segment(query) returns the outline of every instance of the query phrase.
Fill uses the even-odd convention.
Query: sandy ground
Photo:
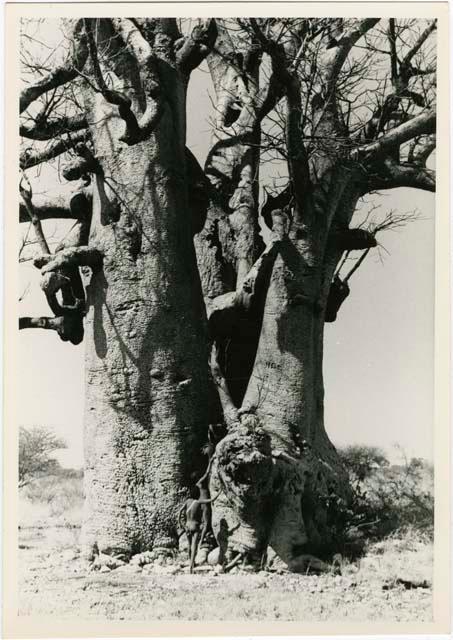
[[[21,522],[19,560],[20,615],[43,615],[61,618],[128,620],[194,620],[213,621],[270,620],[293,621],[380,621],[419,622],[432,620],[432,603],[431,578],[433,551],[430,542],[413,533],[392,537],[371,546],[367,555],[359,561],[345,565],[341,577],[330,574],[319,576],[263,572],[251,574],[239,571],[224,575],[216,575],[204,565],[193,575],[189,575],[184,557],[165,565],[125,566],[106,572],[91,572],[79,556],[78,547],[80,524],[77,514],[55,518],[34,517],[28,512],[28,517]],[[427,581],[424,587],[412,588],[415,582]]]

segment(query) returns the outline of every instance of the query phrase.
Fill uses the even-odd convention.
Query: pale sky
[[[384,213],[393,208],[400,213],[417,210],[421,218],[398,231],[387,232],[378,238],[388,253],[381,251],[382,262],[374,251],[350,280],[351,293],[341,309],[336,322],[325,326],[325,400],[326,428],[335,446],[358,443],[379,446],[389,451],[395,443],[400,444],[407,454],[433,459],[434,273],[434,228],[435,194],[410,189],[385,191],[378,201]],[[66,440],[69,448],[58,457],[65,466],[77,467],[83,464],[84,347],[62,342],[54,331],[24,330],[20,332],[18,355],[21,384],[19,423],[25,426],[46,425]],[[203,166],[209,147],[210,127],[206,120],[212,107],[208,92],[212,91],[208,74],[199,70],[189,86],[188,109],[188,144]],[[50,315],[39,282],[39,272],[28,263],[20,265],[21,291],[30,282],[30,289],[20,306],[20,315]],[[41,173],[40,182],[33,182],[35,188],[57,188],[55,171]],[[55,228],[56,222],[45,223],[48,232]],[[58,223],[58,236],[63,227]]]

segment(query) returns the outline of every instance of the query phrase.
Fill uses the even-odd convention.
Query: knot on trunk
[[[247,501],[247,497],[252,495],[261,496],[269,492],[272,487],[272,476],[273,462],[271,456],[271,443],[269,435],[252,421],[245,419],[238,427],[221,441],[217,448],[218,463],[222,473],[232,484],[234,492],[239,498]]]
[[[254,555],[263,553],[267,545],[268,533],[272,523],[272,498],[274,491],[274,463],[271,453],[271,441],[269,436],[260,426],[255,416],[246,416],[217,446],[215,463],[212,469],[211,490],[213,494],[222,489],[222,493],[213,508],[213,529],[223,553],[234,551]]]

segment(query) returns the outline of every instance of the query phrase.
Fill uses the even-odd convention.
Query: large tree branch
[[[390,58],[391,76],[392,84],[395,83],[398,76],[398,58],[396,48],[396,38],[395,19],[391,18],[389,19],[388,36],[390,51]]]
[[[433,152],[436,148],[436,135],[434,134],[427,138],[421,143],[417,140],[409,152],[407,159],[409,163],[424,167],[426,166],[426,163],[429,157]]]
[[[214,46],[218,34],[216,21],[213,17],[195,26],[192,30],[189,36],[183,39],[181,45],[176,54],[176,58],[178,66],[182,73],[187,76],[191,71],[197,67],[210,52]]]
[[[434,109],[429,109],[399,126],[392,129],[372,143],[358,147],[352,153],[352,158],[364,162],[371,161],[380,156],[384,156],[404,143],[419,135],[430,134],[434,133],[436,129],[436,113]]]
[[[43,233],[40,220],[33,202],[31,186],[24,174],[20,184],[20,190],[26,210],[30,217],[35,228],[36,236],[43,255],[36,257],[33,264],[41,269],[42,275],[40,285],[45,295],[50,308],[56,317],[52,318],[20,318],[19,328],[40,328],[56,330],[62,340],[77,344],[82,341],[84,332],[83,325],[83,317],[85,313],[85,293],[78,266],[88,265],[95,269],[102,265],[102,254],[96,249],[85,245],[79,246],[82,242],[87,243],[91,218],[92,203],[91,190],[82,189],[73,194],[69,201],[69,208],[80,220],[74,226],[57,249],[59,253],[52,255]],[[61,290],[62,304],[58,299],[56,294]]]
[[[67,199],[63,196],[53,198],[49,198],[45,196],[35,196],[34,203],[34,208],[36,212],[41,220],[56,219],[77,219],[78,217],[68,204]],[[25,202],[21,202],[19,206],[19,223],[30,222],[30,219]]]
[[[303,134],[301,126],[302,112],[299,82],[294,78],[290,86],[287,87],[287,108],[285,132],[286,136],[288,167],[294,195],[297,205],[301,206],[310,184],[310,176],[308,158],[303,142]]]
[[[408,52],[403,59],[401,63],[401,67],[407,67],[411,62],[413,58],[418,52],[431,33],[436,29],[437,25],[437,20],[433,20],[428,26],[420,35],[414,44]]]
[[[33,225],[37,241],[43,254],[47,254],[50,253],[50,249],[44,234],[39,216],[36,211],[32,201],[32,188],[24,173],[19,186],[20,193],[22,197],[25,208]],[[24,181],[28,185],[24,187]]]
[[[251,19],[249,24],[241,26],[247,31],[252,33],[253,41],[252,45],[253,51],[247,62],[244,58],[243,64],[234,59],[236,54],[228,32],[218,21],[219,36],[216,41],[215,49],[207,59],[215,86],[225,90],[226,98],[222,96],[221,105],[217,104],[217,132],[219,139],[209,151],[205,164],[205,173],[210,173],[212,159],[226,148],[234,146],[247,141],[263,120],[284,96],[286,89],[281,72],[278,77],[273,68],[270,78],[260,78],[261,87],[257,92],[252,89],[254,83],[252,69],[254,64],[259,66],[263,52],[272,47],[272,41],[268,40],[261,32],[255,21]],[[225,118],[228,114],[228,107],[231,103],[239,111],[239,115],[231,126],[225,126]],[[228,87],[227,76],[232,70],[232,87]],[[252,25],[261,33],[261,40],[257,38],[253,30]],[[236,79],[240,76],[241,91],[236,87]],[[288,72],[284,79],[292,80],[293,76]],[[246,82],[241,81],[245,72],[247,78]]]
[[[140,30],[132,20],[124,18],[112,18],[112,23],[115,29],[115,30],[122,39],[131,55],[135,58],[140,65],[147,65],[153,57],[153,53],[150,45],[144,37]]]
[[[209,328],[213,342],[210,361],[212,377],[217,387],[227,428],[231,429],[238,423],[238,410],[234,403],[218,357],[218,349],[223,340],[230,338],[240,324],[242,315],[251,311],[258,296],[262,299],[266,291],[266,284],[280,247],[281,241],[286,236],[287,230],[285,225],[279,225],[277,220],[275,220],[273,237],[266,249],[252,267],[247,276],[242,282],[238,284],[237,290],[214,298],[208,306]]]
[[[258,24],[257,20],[254,18],[250,18],[249,23],[252,29],[254,35],[258,42],[261,46],[263,50],[270,55],[275,45],[272,40],[268,39],[263,32]]]
[[[92,26],[93,19],[83,19],[87,36],[88,49],[92,64],[94,75],[97,85],[94,89],[100,92],[107,102],[118,107],[120,117],[124,120],[126,127],[125,133],[120,139],[137,141],[140,136],[139,128],[137,120],[131,108],[131,101],[128,97],[117,91],[109,88],[106,83],[103,76],[98,57],[97,47],[94,36]]]
[[[50,249],[46,239],[42,228],[41,221],[34,207],[32,200],[32,187],[24,173],[19,184],[19,188],[25,207],[33,225],[37,242],[41,250],[42,256],[50,254]],[[61,315],[60,310],[60,305],[55,294],[57,289],[51,290],[51,287],[43,287],[49,307],[55,315]],[[67,277],[62,276],[58,278],[57,274],[53,274],[55,279],[59,279],[60,288],[66,284]]]
[[[55,255],[49,254],[40,256],[34,260],[34,265],[41,269],[41,273],[47,273],[68,267],[82,267],[87,266],[93,269],[99,269],[102,265],[103,255],[101,251],[93,247],[84,246],[86,247],[70,247],[61,251]]]
[[[20,136],[36,140],[49,140],[68,132],[75,132],[88,127],[88,125],[85,114],[76,114],[78,115],[57,118],[50,120],[42,120],[37,119],[33,124],[27,123],[21,124],[19,132]]]
[[[239,419],[238,414],[238,410],[233,401],[225,378],[223,374],[218,359],[216,344],[212,344],[210,364],[212,377],[218,390],[220,402],[222,406],[225,423],[228,431],[231,431],[238,423]]]
[[[141,69],[141,74],[144,79],[144,89],[146,96],[146,107],[137,124],[138,130],[134,132],[134,124],[120,139],[130,145],[145,139],[153,132],[158,125],[164,113],[166,104],[161,87],[157,64],[158,59],[154,54],[150,45],[132,20],[122,19],[112,19],[112,23],[116,31],[124,41],[128,50],[136,59]],[[132,124],[131,114],[126,114]],[[121,112],[122,107],[120,107],[120,114],[124,118]]]
[[[75,24],[71,35],[72,49],[64,64],[51,71],[48,75],[31,85],[22,90],[20,96],[20,113],[26,110],[30,104],[43,94],[66,83],[75,79],[84,66],[88,55],[86,37],[83,31],[83,19],[79,19]]]
[[[343,33],[334,50],[333,56],[328,65],[328,70],[326,80],[326,92],[328,96],[333,94],[338,77],[345,62],[354,45],[372,28],[379,22],[380,18],[366,18],[368,19],[357,20],[347,31]]]
[[[89,266],[94,270],[101,267],[103,255],[97,250],[87,246],[71,246],[61,248],[55,255],[47,254],[34,259],[35,266],[40,267],[42,275],[40,285],[45,294],[51,309],[56,316],[77,315],[83,317],[85,310],[85,293],[78,266]],[[84,229],[79,229],[79,233],[75,234],[77,243],[83,236],[88,236]],[[60,304],[56,297],[59,290],[62,294],[63,304]]]
[[[274,263],[280,247],[282,239],[288,230],[285,229],[277,236],[278,230],[277,212],[273,212],[277,215],[272,216],[274,220],[273,231],[273,237],[261,255],[253,265],[247,275],[238,288],[235,295],[235,305],[247,311],[251,308],[257,296],[262,290],[263,284]]]
[[[52,198],[46,195],[42,195],[38,194],[33,197],[33,208],[35,213],[41,221],[49,219],[68,219],[85,220],[91,218],[91,195],[84,190],[80,190],[68,197],[63,195]],[[19,207],[19,223],[29,222],[30,218],[26,203],[22,202]],[[49,254],[49,251],[44,252]]]
[[[414,165],[402,163],[397,163],[393,158],[386,158],[382,164],[374,168],[373,172],[368,179],[365,193],[373,191],[401,187],[411,187],[431,192],[435,192],[436,188],[436,178],[435,171],[431,170],[419,165]]]
[[[431,69],[421,70],[412,66],[411,61],[413,57],[436,27],[436,21],[430,24],[422,33],[400,63],[398,58],[396,45],[397,35],[394,19],[389,19],[388,38],[390,49],[390,77],[393,90],[376,109],[364,129],[364,137],[367,142],[375,138],[385,130],[389,122],[399,115],[404,117],[406,110],[399,110],[403,98],[409,99],[416,107],[426,107],[426,98],[421,94],[409,89],[409,84],[412,77],[416,75],[424,75],[432,71]]]
[[[78,312],[68,313],[55,317],[19,317],[19,330],[26,329],[36,328],[56,331],[63,341],[69,341],[73,344],[77,345],[83,340],[83,316]]]
[[[282,238],[286,235],[286,229],[278,229],[261,255],[251,268],[246,277],[239,283],[236,290],[216,297],[208,302],[208,316],[211,333],[213,338],[228,335],[231,328],[234,324],[238,313],[249,312],[260,294],[262,294],[268,276],[280,248]],[[274,227],[278,227],[278,221],[274,220]],[[276,217],[283,212],[275,212]]]
[[[91,218],[91,193],[84,189],[73,194],[69,202],[69,207],[78,216],[84,216],[67,235],[63,244],[58,247],[59,254],[55,257],[51,254],[42,229],[40,220],[33,205],[31,185],[27,190],[23,185],[25,176],[21,182],[20,189],[25,207],[35,228],[36,235],[42,254],[34,260],[35,266],[43,266],[40,285],[45,294],[49,306],[55,316],[67,316],[67,322],[58,325],[60,337],[64,340],[69,340],[75,344],[79,343],[83,336],[83,325],[82,318],[84,314],[85,300],[85,292],[78,268],[82,264],[88,264],[94,268],[102,261],[97,252],[85,246],[79,248],[77,245],[88,241],[89,229]],[[56,297],[59,290],[62,294],[63,304]],[[64,259],[59,258],[64,254]]]
[[[78,144],[84,142],[89,136],[89,132],[86,130],[63,138],[54,140],[47,145],[44,149],[39,149],[35,150],[31,147],[24,147],[23,145],[20,155],[20,167],[24,170],[45,162],[47,162],[73,148]]]
[[[19,328],[21,331],[23,329],[36,328],[53,330],[57,330],[61,325],[63,319],[60,315],[60,317],[19,317]]]
[[[288,166],[294,189],[294,194],[297,202],[301,202],[310,183],[308,157],[303,142],[303,137],[301,127],[302,113],[300,84],[295,69],[290,69],[287,63],[284,48],[269,39],[264,35],[255,19],[251,17],[249,21],[256,38],[263,48],[271,56],[273,76],[275,80],[283,86],[287,101],[286,125],[285,129],[288,154]]]
[[[80,143],[75,148],[77,156],[65,165],[62,172],[64,178],[69,181],[78,180],[82,178],[86,178],[88,174],[95,174],[102,175],[103,171],[101,165],[94,155],[90,148],[86,144]]]
[[[154,67],[155,57],[150,46],[133,21],[122,19],[112,19],[112,23],[116,31],[125,43],[127,49],[135,58],[145,79],[144,88],[147,100],[145,111],[138,120],[132,109],[132,102],[129,97],[118,91],[109,88],[104,79],[98,57],[98,53],[92,26],[93,19],[84,19],[90,57],[92,61],[94,75],[97,85],[92,88],[100,92],[107,102],[118,107],[118,113],[125,123],[125,133],[119,139],[129,145],[133,145],[147,138],[157,126],[164,112],[166,103],[163,97],[157,73]]]

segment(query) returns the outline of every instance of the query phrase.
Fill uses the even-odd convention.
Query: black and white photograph
[[[306,623],[325,624],[393,625],[394,631],[439,621],[434,604],[434,570],[438,530],[448,528],[448,519],[434,518],[438,497],[434,481],[449,471],[436,466],[436,447],[448,450],[448,439],[435,430],[438,338],[435,311],[439,224],[448,224],[448,205],[439,207],[439,149],[448,150],[448,124],[440,129],[438,105],[441,14],[438,3],[422,12],[413,5],[368,3],[366,11],[346,3],[307,15],[302,3],[283,18],[273,4],[256,12],[237,3],[221,16],[217,7],[189,2],[191,16],[146,3],[133,16],[108,4],[98,12],[88,3],[68,12],[59,4],[25,7],[9,23],[18,29],[10,57],[18,94],[8,96],[18,114],[6,127],[18,150],[7,161],[14,208],[7,260],[17,286],[12,293],[15,409],[6,427],[15,448],[4,450],[14,471],[8,487],[16,501],[15,545],[8,554],[17,570],[16,620],[59,621],[69,634],[72,623],[147,623],[151,635],[154,623],[293,623],[299,635]]]

